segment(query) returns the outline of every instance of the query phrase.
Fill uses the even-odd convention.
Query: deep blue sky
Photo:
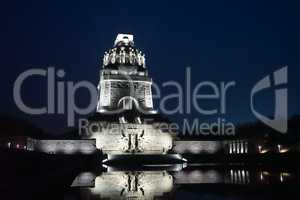
[[[112,46],[117,33],[122,32],[135,34],[135,44],[146,53],[147,65],[154,80],[159,83],[171,80],[176,80],[183,83],[185,67],[191,65],[193,84],[207,80],[217,82],[234,80],[237,84],[228,98],[226,118],[235,122],[253,121],[254,117],[251,113],[249,105],[249,96],[251,87],[264,76],[285,65],[289,65],[289,115],[300,114],[299,99],[299,50],[300,40],[299,11],[300,3],[292,4],[286,1],[190,1],[57,1],[9,1],[1,3],[0,14],[1,29],[0,38],[1,57],[0,61],[1,71],[1,114],[9,114],[30,120],[37,125],[52,131],[62,131],[66,125],[64,116],[31,116],[21,113],[14,103],[12,94],[14,81],[20,73],[30,68],[46,68],[51,65],[66,70],[66,80],[78,81],[87,79],[97,85],[99,79],[98,72],[100,68],[101,60],[104,51]],[[28,104],[39,106],[46,97],[45,86],[42,81],[37,79],[24,85],[24,98]],[[273,105],[272,92],[260,98],[260,105],[265,114],[272,115],[273,111]],[[205,118],[194,113],[188,116],[177,115],[170,118],[178,121],[184,117],[194,118],[196,117]],[[76,100],[84,106],[88,96],[84,91]]]

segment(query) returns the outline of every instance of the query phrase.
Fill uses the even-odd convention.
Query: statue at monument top
[[[118,44],[122,44],[126,46],[130,45],[132,46],[134,45],[133,36],[132,34],[121,34],[119,33],[116,38],[115,43],[114,41],[114,46],[117,46]]]

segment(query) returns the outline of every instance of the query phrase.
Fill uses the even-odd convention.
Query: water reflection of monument
[[[96,177],[95,182],[95,187],[89,189],[91,195],[101,197],[101,198],[118,199],[122,198],[127,199],[153,199],[156,197],[161,197],[171,192],[173,188],[173,178],[168,172],[164,171],[144,171],[140,172],[134,171],[123,172],[119,171],[120,172],[108,172],[100,176]]]
[[[79,174],[72,183],[72,187],[76,187],[80,189],[83,197],[83,199],[148,199],[170,199],[181,186],[204,185],[211,185],[215,184],[222,185],[238,185],[243,186],[263,184],[272,184],[276,183],[281,184],[287,183],[295,177],[295,174],[289,172],[253,169],[248,169],[239,167],[229,168],[223,168],[208,167],[210,168],[189,167],[182,169],[177,166],[172,169],[166,170],[162,169],[154,170],[143,170],[135,171],[119,170],[111,168],[99,175],[91,172],[84,172]]]

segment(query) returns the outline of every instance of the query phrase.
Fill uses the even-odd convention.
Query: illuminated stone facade
[[[108,154],[115,154],[132,153],[136,154],[140,153],[151,154],[164,154],[168,152],[172,147],[173,143],[173,139],[171,135],[164,132],[158,128],[151,124],[141,124],[127,123],[123,124],[119,123],[112,123],[108,127],[96,132],[92,132],[92,138],[96,138],[96,144],[97,148]]]
[[[161,129],[159,124],[166,122],[160,117],[153,108],[153,102],[151,88],[152,80],[148,75],[145,60],[145,55],[134,46],[133,35],[123,34],[118,34],[113,47],[104,53],[102,69],[100,71],[100,79],[98,87],[99,91],[99,98],[97,106],[97,112],[90,120],[90,126],[88,134],[88,138],[96,138],[96,146],[104,153],[109,155],[130,154],[166,154],[173,148],[173,135],[170,133]]]
[[[99,99],[97,107],[97,111],[103,113],[120,111],[120,109],[132,109],[133,105],[137,109],[139,109],[145,112],[151,112],[153,106],[151,88],[152,80],[148,77],[148,73],[145,62],[145,55],[134,46],[133,35],[122,34],[118,34],[113,48],[108,50],[104,55],[102,68],[100,71],[100,81],[98,86],[99,92]]]
[[[29,138],[27,140],[27,150],[41,152],[51,154],[92,154],[96,152],[96,140],[92,139],[88,139],[84,140],[85,139],[79,140],[41,140]]]

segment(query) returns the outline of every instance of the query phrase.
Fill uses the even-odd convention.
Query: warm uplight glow
[[[264,177],[263,178],[263,173],[261,171],[260,176],[260,180],[263,181]]]
[[[282,145],[277,145],[279,153],[285,153],[289,151],[289,149],[287,148],[282,147]]]
[[[283,182],[284,179],[282,174],[280,174],[280,182]]]
[[[269,150],[270,149],[265,149],[260,145],[258,145],[258,147],[259,153],[263,154],[268,152]]]

